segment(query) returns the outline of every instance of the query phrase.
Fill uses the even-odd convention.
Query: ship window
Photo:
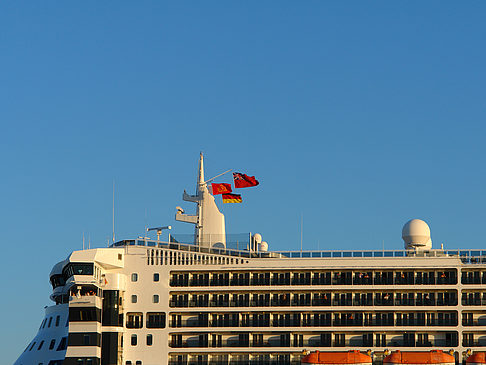
[[[151,312],[153,313],[148,312],[147,315],[147,320],[146,327],[149,328],[165,328],[166,324],[166,314],[162,312]]]
[[[126,361],[126,365],[132,365],[132,362],[130,361]]]
[[[132,273],[131,276],[131,281],[133,282],[137,282],[138,280],[138,274],[136,273]]]
[[[136,365],[142,365],[142,361],[136,361]]]
[[[59,314],[56,318],[56,321],[55,326],[58,327],[60,322],[60,317]]]
[[[151,346],[153,343],[153,336],[150,334],[148,334],[146,338],[146,342],[148,346]]]
[[[60,342],[58,346],[56,351],[61,351],[66,350],[67,338],[68,337],[63,337]]]
[[[41,350],[42,347],[44,343],[44,341],[42,340],[39,345],[37,349],[37,350]]]
[[[136,346],[137,344],[137,335],[135,334],[134,333],[131,337],[131,344],[132,346]]]
[[[94,270],[93,263],[69,263],[63,270],[63,274],[64,280],[66,280],[70,277],[74,275],[93,275]]]
[[[153,278],[154,282],[158,282],[159,280],[159,273],[154,273]]]
[[[31,351],[36,344],[36,342],[33,342],[31,347],[30,347],[29,351]]]
[[[92,358],[88,358],[87,360],[86,358],[86,365],[93,365],[94,363]]]
[[[159,295],[153,295],[153,303],[159,303]]]
[[[141,313],[127,313],[126,320],[126,327],[129,328],[142,328],[143,324],[143,314]]]
[[[49,346],[49,350],[52,350],[54,348],[56,340],[54,339],[52,339]]]
[[[131,298],[132,303],[137,303],[137,295],[132,295]]]
[[[52,317],[50,317],[49,320],[48,324],[48,328],[50,328],[52,323]]]

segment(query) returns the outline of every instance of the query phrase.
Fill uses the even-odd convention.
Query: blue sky
[[[244,203],[223,206],[228,232],[260,232],[273,250],[300,249],[300,218],[304,216],[303,249],[357,249],[402,248],[401,227],[410,218],[423,218],[430,224],[434,247],[486,248],[483,229],[486,218],[485,175],[486,98],[485,3],[480,1],[325,2],[321,1],[155,2],[53,2],[5,1],[0,4],[0,160],[2,168],[0,183],[0,217],[3,239],[2,292],[3,333],[0,354],[12,364],[38,329],[50,291],[48,275],[53,265],[81,246],[83,231],[94,247],[103,247],[111,235],[112,183],[116,182],[116,238],[129,238],[142,234],[145,225],[173,224],[174,232],[188,232],[190,227],[173,221],[176,205],[191,209],[191,204],[180,201],[183,189],[194,190],[199,150],[205,152],[207,178],[231,168],[258,177],[261,186],[242,191]]]

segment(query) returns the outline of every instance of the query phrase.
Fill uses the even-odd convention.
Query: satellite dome
[[[402,237],[405,243],[405,249],[432,249],[432,244],[430,234],[430,229],[426,222],[422,220],[418,219],[412,219],[405,224],[402,230]]]
[[[253,237],[256,244],[260,244],[262,241],[262,237],[259,233],[255,233]]]

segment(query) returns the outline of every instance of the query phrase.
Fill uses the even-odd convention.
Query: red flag
[[[245,174],[235,172],[233,175],[234,180],[235,188],[240,188],[251,187],[259,185],[258,179],[257,181],[254,176],[248,176]]]
[[[223,194],[232,192],[231,184],[225,183],[211,183],[213,195]]]
[[[241,195],[237,194],[224,194],[222,195],[223,203],[242,203],[242,200]]]

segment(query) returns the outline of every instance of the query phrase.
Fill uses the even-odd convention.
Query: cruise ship
[[[203,158],[201,154],[195,194],[183,193],[183,200],[197,205],[194,216],[177,207],[175,220],[195,225],[195,232],[190,239],[172,233],[167,240],[160,239],[163,227],[157,227],[157,238],[142,237],[115,242],[109,247],[75,251],[53,266],[49,279],[52,285],[51,306],[47,307],[38,331],[14,365],[201,365],[300,364],[302,356],[310,351],[358,351],[371,354],[376,364],[390,351],[444,351],[453,355],[457,363],[463,362],[468,354],[486,349],[486,250],[432,248],[429,228],[423,220],[413,219],[406,223],[402,232],[404,250],[272,251],[259,234],[233,236],[225,233],[225,218],[219,209],[204,177]]]

